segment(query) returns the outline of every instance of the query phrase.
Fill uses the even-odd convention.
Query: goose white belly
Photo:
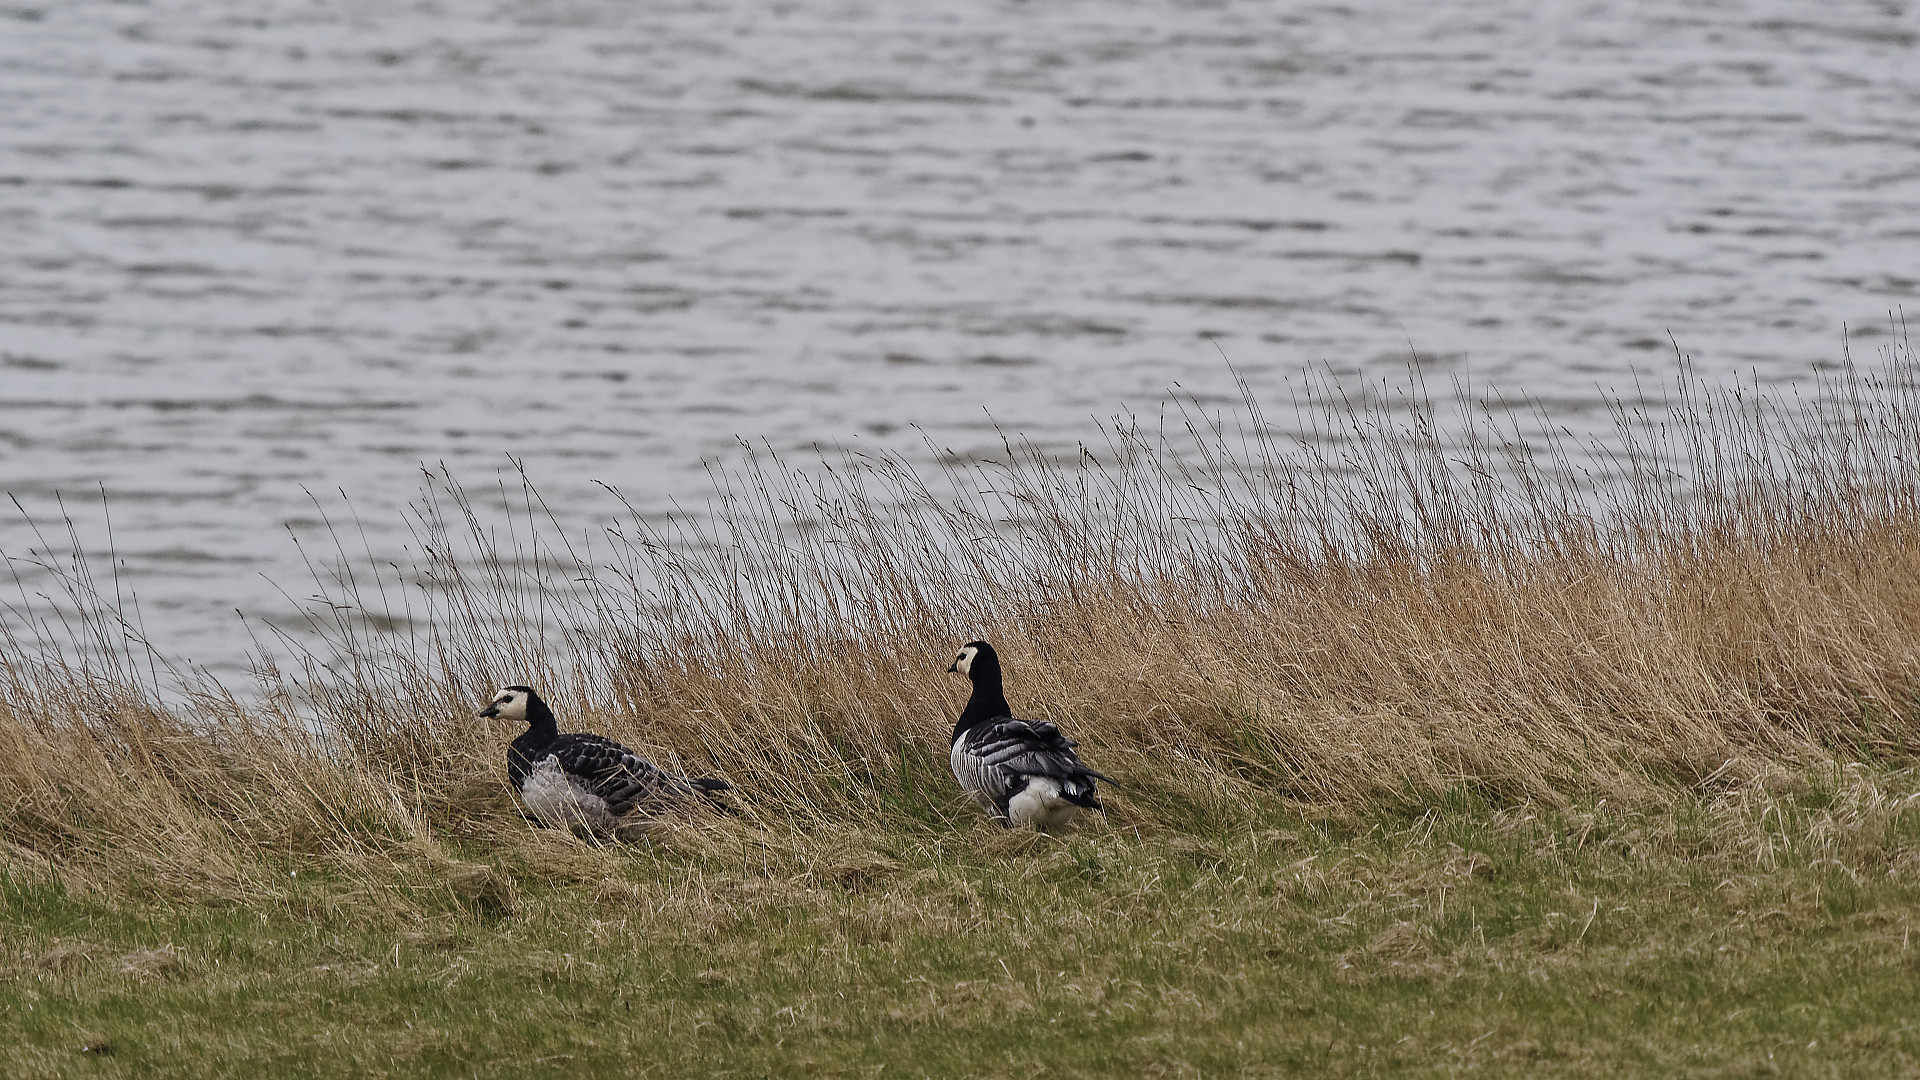
[[[1061,796],[1061,783],[1052,777],[1032,776],[1027,778],[1026,787],[1008,801],[1008,817],[1013,827],[1035,826],[1049,832],[1065,826],[1077,813],[1078,807]]]
[[[595,795],[566,773],[555,757],[550,756],[533,764],[520,788],[521,797],[529,812],[537,819],[548,825],[564,828],[572,828],[583,824],[597,832],[610,833],[621,823],[621,819],[610,811],[605,800]]]

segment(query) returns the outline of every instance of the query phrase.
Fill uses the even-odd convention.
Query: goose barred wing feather
[[[636,805],[660,794],[675,796],[691,795],[697,790],[703,794],[726,787],[724,782],[715,780],[691,781],[658,768],[611,739],[591,734],[565,734],[551,744],[548,752],[567,773],[594,795],[604,800],[610,812],[617,815],[628,813]]]
[[[1075,751],[1076,743],[1063,735],[1053,723],[1008,717],[986,723],[973,731],[963,750],[981,791],[1003,808],[1008,797],[1024,788],[1026,777],[1045,776],[1062,781],[1062,793],[1072,802],[1092,808],[1100,807],[1094,792],[1094,781],[1111,779],[1086,767]]]

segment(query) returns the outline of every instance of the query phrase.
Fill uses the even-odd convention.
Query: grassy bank
[[[77,560],[45,568],[64,591],[11,609],[0,673],[0,1061],[8,1072],[627,1074],[1238,1075],[1410,1072],[1900,1075],[1914,1068],[1912,920],[1920,877],[1915,678],[1920,656],[1920,373],[1902,349],[1882,372],[1844,375],[1805,401],[1679,384],[1670,414],[1621,405],[1617,438],[1590,454],[1406,401],[1309,398],[1289,442],[1249,402],[1244,424],[1117,425],[1074,456],[1016,444],[925,478],[895,459],[847,459],[800,471],[763,452],[717,480],[710,517],[661,523],[636,514],[590,538],[553,529],[531,487],[473,498],[443,477],[422,497],[414,565],[318,546],[307,635],[264,644],[259,684],[241,695],[165,666],[114,587]],[[499,776],[508,731],[471,718],[491,687],[539,685],[571,726],[609,733],[654,758],[734,781],[742,813],[608,849],[528,827]],[[944,738],[965,690],[943,671],[954,644],[982,635],[1000,645],[1016,709],[1061,723],[1119,785],[1107,813],[1063,840],[1000,834],[962,804],[945,772]]]
[[[1673,811],[1495,809],[1465,799],[1418,814],[1335,820],[1277,810],[1199,833],[1098,827],[1062,842],[977,827],[864,829],[773,844],[744,828],[668,838],[650,847],[607,851],[489,821],[506,839],[408,844],[330,865],[286,857],[287,879],[236,903],[74,895],[32,879],[8,882],[0,1061],[8,1075],[519,1075],[1306,1076],[1371,1074],[1904,1076],[1920,1066],[1920,1029],[1911,1009],[1920,960],[1909,938],[1920,887],[1920,801],[1854,770],[1827,787],[1691,801]]]

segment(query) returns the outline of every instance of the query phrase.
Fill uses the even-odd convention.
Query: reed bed
[[[498,787],[504,732],[469,718],[492,685],[537,684],[574,724],[609,732],[668,762],[733,779],[754,826],[795,832],[866,815],[945,825],[964,818],[943,781],[945,734],[965,691],[943,668],[957,642],[987,636],[1005,656],[1017,709],[1067,726],[1101,769],[1122,778],[1110,826],[1177,829],[1293,803],[1340,811],[1428,805],[1461,790],[1500,806],[1599,799],[1655,808],[1686,792],[1773,783],[1853,761],[1899,765],[1919,747],[1914,698],[1920,651],[1920,369],[1904,344],[1872,371],[1838,370],[1804,399],[1753,386],[1705,388],[1683,367],[1665,400],[1615,403],[1613,438],[1573,447],[1543,415],[1532,441],[1492,410],[1443,418],[1419,386],[1355,397],[1319,380],[1297,402],[1286,437],[1249,395],[1232,421],[1177,401],[1151,424],[1127,418],[1069,455],[1008,438],[995,456],[944,456],[929,475],[894,457],[843,456],[800,469],[764,447],[718,469],[706,513],[658,520],[627,512],[599,535],[566,536],[528,481],[475,498],[446,473],[432,474],[411,522],[419,561],[403,568],[348,544],[361,530],[334,520],[309,555],[315,582],[301,634],[258,629],[258,684],[235,692],[173,666],[140,634],[122,582],[97,583],[83,557],[55,566],[62,605],[11,604],[0,671],[0,781],[8,862],[48,865],[111,834],[194,879],[236,881],[245,845],[326,851],[426,835],[436,822],[520,829]]]

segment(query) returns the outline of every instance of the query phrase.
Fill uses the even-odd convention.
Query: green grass
[[[1874,812],[1860,812],[1859,778],[1762,798],[1699,795],[1654,815],[1593,806],[1491,808],[1464,794],[1427,810],[1342,819],[1277,806],[1208,834],[1130,831],[1097,822],[1064,840],[905,821],[894,834],[782,837],[737,824],[606,849],[540,831],[508,843],[453,839],[330,862],[288,863],[282,886],[220,906],[166,896],[67,895],[53,879],[6,880],[0,926],[0,1072],[7,1076],[805,1076],[981,1076],[1674,1075],[1909,1076],[1920,1066],[1920,954],[1908,936],[1920,902],[1920,808],[1892,774],[1876,777]]]

